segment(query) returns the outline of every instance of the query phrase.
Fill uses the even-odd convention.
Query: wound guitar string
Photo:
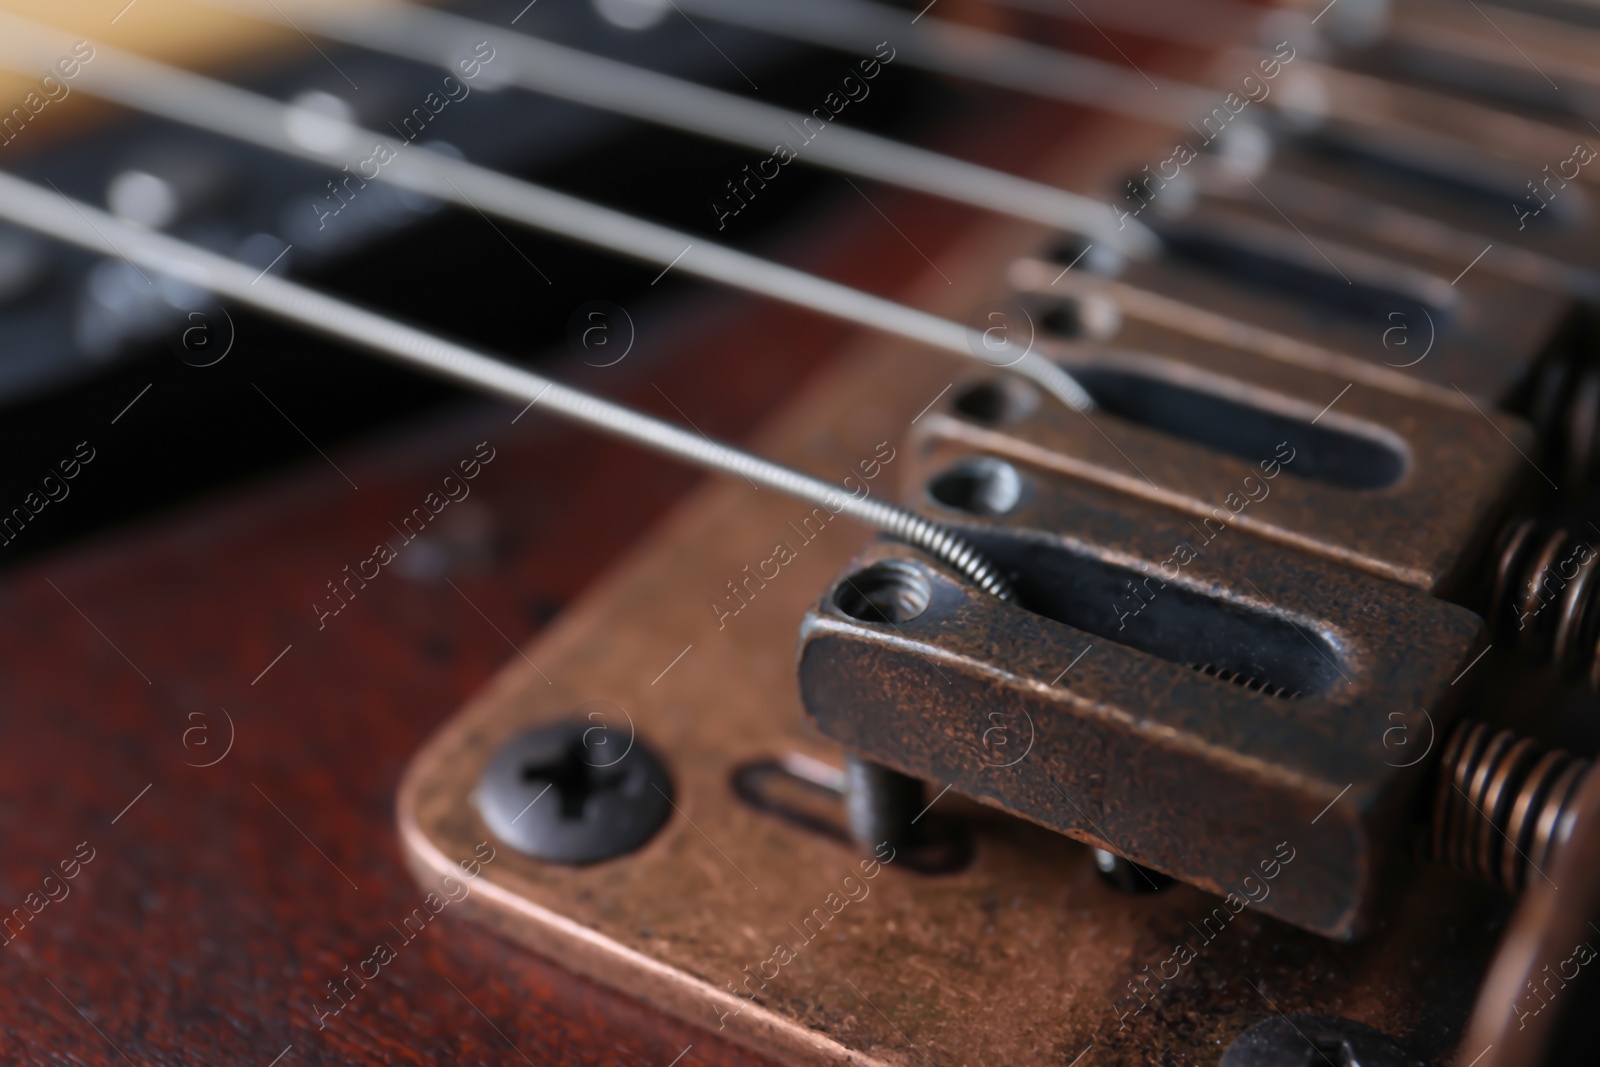
[[[390,137],[349,125],[335,128],[344,135],[315,141],[291,136],[295,108],[267,97],[92,41],[97,59],[81,76],[80,88],[118,104],[279,153],[343,169],[370,158],[378,163],[374,178],[521,225],[629,257],[793,305],[1005,369],[1028,378],[1076,412],[1094,410],[1094,400],[1068,372],[1031,348],[954,321],[483,167],[433,151],[401,152],[390,147]],[[57,55],[63,34],[26,19],[0,13],[0,66],[26,70]]]
[[[560,383],[497,358],[248,265],[209,252],[190,243],[128,224],[98,209],[0,171],[0,218],[62,241],[147,268],[316,333],[346,342],[358,348],[494,396],[537,404],[568,419],[703,468],[738,475],[755,486],[769,488],[850,517],[931,554],[984,591],[1006,600],[1013,596],[1009,581],[987,558],[952,530],[889,503],[848,492],[823,480]]]

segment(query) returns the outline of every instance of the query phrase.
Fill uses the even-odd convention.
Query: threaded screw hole
[[[905,561],[891,560],[875,564],[844,579],[834,593],[834,604],[848,616],[859,621],[875,623],[904,623],[921,615],[929,604],[931,588],[925,576],[913,565]]]
[[[1016,468],[1008,462],[990,457],[983,457],[963,461],[933,479],[928,490],[933,499],[943,506],[970,514],[991,517],[1007,514],[1017,506],[1022,496],[1023,480]]]
[[[1010,425],[1021,421],[1035,411],[1039,404],[1039,394],[1036,387],[1012,377],[991,379],[974,385],[957,395],[952,404],[959,413],[975,422],[992,426]]]

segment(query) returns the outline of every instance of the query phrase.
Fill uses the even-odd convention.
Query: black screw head
[[[1248,1029],[1231,1044],[1219,1062],[1219,1067],[1424,1067],[1383,1032],[1357,1022],[1337,1016],[1312,1013],[1296,1013],[1269,1018]]]
[[[634,737],[623,738],[591,721],[577,720],[528,730],[505,743],[486,768],[475,797],[481,816],[495,836],[512,848],[539,859],[566,864],[593,863],[626,854],[647,842],[671,814],[672,783],[661,761]]]

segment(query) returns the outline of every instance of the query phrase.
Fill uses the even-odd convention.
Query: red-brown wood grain
[[[650,1065],[759,1063],[755,1057],[568,974],[448,915],[408,945],[391,928],[422,899],[400,861],[393,816],[393,792],[409,755],[522,643],[613,560],[696,479],[689,470],[530,414],[512,426],[513,408],[487,405],[332,457],[358,491],[313,453],[295,472],[41,559],[0,578],[0,817],[7,833],[0,865],[0,913],[23,907],[30,916],[0,948],[0,1063],[23,1064],[625,1063]],[[676,418],[663,393],[709,434],[742,438],[848,335],[841,326],[807,315],[709,293],[641,326],[639,348],[612,370],[561,365],[557,375]],[[456,465],[486,439],[497,455],[472,484],[471,503],[487,508],[497,534],[493,566],[451,574],[455,586],[411,580],[390,566],[320,631],[312,606]],[[874,191],[874,200],[905,230],[904,240],[848,190],[823,229],[782,251],[786,259],[886,294],[925,271],[971,216],[947,205]],[[1017,167],[1045,149],[1068,128],[1060,111],[1016,107],[965,138],[966,154]],[[328,983],[388,940],[399,956],[322,1030],[311,1011]],[[26,902],[83,842],[94,856],[35,916]],[[227,739],[229,717],[237,733],[231,751],[211,768]],[[98,447],[116,448],[115,426]]]

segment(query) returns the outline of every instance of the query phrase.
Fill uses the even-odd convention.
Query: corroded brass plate
[[[1235,1035],[1278,1009],[1343,1013],[1411,1043],[1417,1056],[1442,1057],[1465,1021],[1471,986],[1450,976],[1481,973],[1488,945],[1463,948],[1450,931],[1489,920],[1502,906],[1496,897],[1434,868],[1409,873],[1366,941],[1338,945],[1182,884],[1152,895],[1126,896],[1100,879],[1087,846],[931,787],[932,813],[971,827],[976,855],[958,874],[921,874],[904,861],[870,866],[840,839],[754,809],[735,793],[734,774],[757,761],[801,757],[838,767],[842,752],[806,724],[794,675],[798,630],[808,608],[871,537],[867,530],[819,519],[799,503],[730,480],[703,487],[440,731],[415,758],[400,788],[397,819],[408,860],[419,879],[433,881],[488,833],[471,800],[485,766],[503,741],[532,725],[568,718],[591,701],[610,701],[620,713],[605,725],[645,740],[669,768],[676,810],[649,844],[624,858],[577,868],[541,863],[504,848],[460,911],[535,951],[788,1065],[1009,1065],[1212,1064]],[[913,423],[971,367],[970,362],[884,342],[848,352],[753,443],[758,450],[831,479],[866,478],[873,494],[898,495],[912,467],[904,441]],[[1004,224],[947,253],[965,265],[952,286],[937,276],[909,301],[951,311],[1004,295],[1005,267],[1046,238],[1039,230]],[[1102,187],[1107,175],[1085,175],[1081,157],[1063,173],[1079,188]],[[1414,960],[1447,961],[1419,972]]]
[[[1428,868],[1382,914],[1378,933],[1358,945],[1336,945],[1181,884],[1155,895],[1124,896],[1099,879],[1086,846],[950,795],[937,800],[936,813],[967,820],[976,833],[976,860],[957,875],[921,875],[890,862],[868,879],[849,846],[744,806],[729,783],[738,766],[795,752],[838,765],[839,751],[805,727],[793,670],[798,627],[807,608],[868,539],[864,531],[830,523],[806,541],[803,507],[735,482],[704,487],[617,572],[526,652],[543,675],[519,658],[416,757],[399,794],[399,826],[416,875],[433,880],[486,833],[469,797],[498,744],[530,724],[564,718],[590,700],[612,700],[670,766],[678,810],[652,842],[623,859],[577,869],[540,863],[504,849],[463,910],[506,936],[678,1016],[790,1064],[1057,1064],[1178,1063],[1211,1064],[1234,1035],[1276,1008],[1340,1012],[1413,1042],[1421,1054],[1442,1054],[1464,1018],[1470,986],[1444,976],[1479,972],[1484,961],[1449,942],[1452,925],[1482,921],[1499,906],[1492,897]],[[907,426],[961,368],[920,354],[884,349],[821,380],[760,443],[781,458],[842,477]],[[796,550],[775,578],[756,584],[738,614],[718,618],[730,581],[742,581],[783,542]],[[886,493],[904,456],[895,454],[873,486]],[[1443,957],[1453,964],[1417,972],[1412,961]]]

